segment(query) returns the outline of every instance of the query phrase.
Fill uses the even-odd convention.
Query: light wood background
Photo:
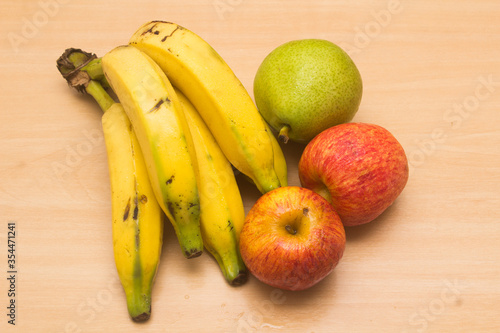
[[[0,21],[0,332],[373,332],[500,332],[500,2],[493,0],[470,1],[392,0],[337,1],[191,0],[152,1],[2,0]],[[166,228],[164,251],[154,291],[153,315],[147,324],[134,324],[128,317],[123,294],[115,270],[111,245],[110,196],[106,156],[97,105],[91,100],[70,90],[57,71],[54,63],[66,47],[78,47],[102,55],[115,46],[125,43],[140,25],[154,18],[176,22],[203,36],[223,56],[252,95],[253,77],[262,59],[280,43],[299,38],[325,38],[342,46],[352,57],[362,74],[364,85],[363,101],[354,121],[377,123],[391,131],[402,144],[410,160],[411,176],[406,188],[394,205],[372,224],[348,229],[345,255],[336,270],[317,286],[302,292],[283,292],[267,286],[252,278],[243,287],[233,288],[225,283],[214,260],[208,254],[192,261],[184,260],[170,226]],[[16,222],[17,278],[16,284],[17,326],[7,325],[7,223]],[[290,185],[298,185],[297,164],[303,145],[289,144],[284,148],[289,165]],[[247,211],[258,197],[257,191],[244,181],[240,182]]]

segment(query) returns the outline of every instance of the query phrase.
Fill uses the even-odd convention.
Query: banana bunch
[[[194,33],[174,23],[154,21],[142,26],[133,34],[128,44],[116,47],[100,58],[79,66],[79,82],[99,82],[112,89],[119,102],[100,103],[106,111],[103,121],[108,157],[112,193],[113,239],[116,266],[126,294],[130,315],[135,320],[147,320],[150,312],[152,283],[158,266],[163,232],[162,217],[166,216],[173,226],[183,254],[187,258],[198,257],[204,248],[215,258],[227,282],[233,286],[246,282],[247,271],[239,252],[239,237],[245,216],[243,202],[232,167],[238,170],[253,182],[262,194],[287,184],[287,168],[283,153],[274,135],[258,111],[247,91],[218,53],[205,41]],[[104,92],[102,88],[92,94],[99,101]],[[86,85],[82,90],[89,90]]]

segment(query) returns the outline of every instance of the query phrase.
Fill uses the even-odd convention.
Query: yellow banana
[[[239,236],[244,222],[245,214],[243,203],[233,171],[230,164],[201,117],[190,101],[180,91],[175,90],[183,107],[190,129],[196,149],[196,154],[198,162],[198,181],[201,209],[201,230],[205,247],[217,261],[226,280],[232,285],[241,285],[247,280],[247,271],[239,252]]]
[[[275,136],[273,135],[272,131],[268,126],[269,134],[270,138],[273,149],[274,159],[274,168],[275,170],[281,185],[283,187],[288,185],[288,179],[287,166],[285,158],[283,152],[279,143]],[[245,175],[244,174],[246,181],[247,179],[250,183],[254,183],[252,179]]]
[[[173,226],[185,257],[192,258],[200,255],[203,250],[203,244],[200,227],[200,206],[195,173],[197,169],[195,151],[188,125],[176,94],[165,74],[152,59],[138,49],[132,46],[119,46],[102,57],[102,69],[107,80],[122,104],[138,138],[144,156],[155,195],[163,210]]]
[[[102,124],[107,152],[112,195],[112,223],[113,245],[115,262],[121,283],[125,291],[129,313],[134,321],[144,321],[149,318],[151,311],[151,300],[152,288],[161,253],[163,234],[163,213],[154,195],[149,179],[146,167],[140,147],[134,132],[122,106],[116,103],[107,110],[102,118]]]
[[[282,185],[275,171],[274,153],[269,130],[248,93],[244,87],[227,64],[211,46],[196,34],[176,24],[162,21],[153,21],[142,26],[132,36],[129,43],[146,53],[164,70],[172,84],[185,94],[194,105],[206,123],[227,158],[235,168],[253,180],[259,190],[264,193]]]
[[[128,311],[133,321],[144,321],[150,318],[152,289],[160,258],[163,239],[163,214],[159,205],[155,198],[149,179],[142,153],[136,136],[121,104],[115,102],[97,81],[91,80],[93,74],[90,68],[97,63],[95,55],[76,49],[67,49],[57,61],[58,69],[69,84],[79,91],[86,92],[96,100],[104,112],[102,119],[103,132],[107,149],[108,165],[111,190],[113,247],[115,262],[118,274],[126,295]]]

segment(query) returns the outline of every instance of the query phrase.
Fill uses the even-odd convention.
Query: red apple
[[[327,276],[335,267],[343,255],[346,240],[344,228],[338,215],[330,204],[323,197],[312,191],[298,186],[287,186],[278,188],[261,196],[247,214],[240,237],[240,249],[242,257],[249,271],[259,280],[273,287],[289,290],[301,290],[311,287]]]
[[[310,189],[320,194],[331,203],[343,222],[344,226],[354,226],[370,222],[380,215],[385,209],[391,205],[400,194],[407,183],[409,171],[407,159],[404,150],[400,144],[389,131],[377,125],[362,123],[346,123],[326,129],[308,143],[299,162],[299,177],[302,186]]]

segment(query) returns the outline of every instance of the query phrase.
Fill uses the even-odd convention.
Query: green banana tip
[[[142,313],[136,316],[133,316],[132,319],[135,322],[144,322],[150,319],[150,313]]]
[[[194,249],[189,249],[191,250],[186,250],[185,249],[184,254],[187,259],[190,259],[198,257],[202,255],[203,251],[204,250]]]
[[[244,284],[245,284],[248,279],[248,275],[246,271],[240,271],[236,277],[231,281],[229,281],[229,284],[232,286],[240,286]]]

